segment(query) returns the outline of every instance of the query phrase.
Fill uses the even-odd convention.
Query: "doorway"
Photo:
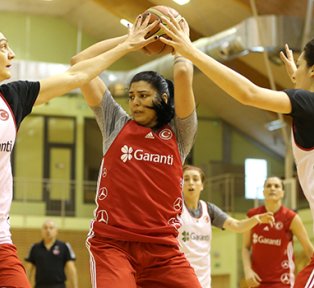
[[[44,195],[44,199],[46,203],[46,214],[49,216],[75,216],[75,136],[76,132],[75,125],[75,119],[71,117],[46,117],[46,138],[45,153],[46,157],[44,173],[44,177],[47,181],[45,186]]]

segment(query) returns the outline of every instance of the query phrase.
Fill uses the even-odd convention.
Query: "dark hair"
[[[145,71],[136,74],[130,81],[130,85],[135,82],[144,81],[150,84],[156,91],[159,99],[153,102],[153,106],[148,108],[155,110],[157,115],[157,123],[154,128],[158,129],[165,125],[165,124],[169,123],[174,116],[174,87],[171,81],[166,79],[158,73],[154,71]],[[168,100],[167,102],[161,97],[164,93],[167,95]]]
[[[310,67],[314,65],[314,39],[312,39],[306,44],[303,50],[304,53],[303,56],[306,62],[308,67]]]
[[[282,179],[280,177],[276,176],[270,176],[266,178],[264,182],[264,188],[270,178],[278,178],[276,179],[280,180],[280,181],[282,188],[283,192],[284,190],[284,183]]]
[[[184,165],[183,168],[183,173],[188,170],[194,170],[198,171],[201,177],[201,180],[203,184],[205,181],[205,175],[204,171],[200,168],[196,166],[188,165]]]

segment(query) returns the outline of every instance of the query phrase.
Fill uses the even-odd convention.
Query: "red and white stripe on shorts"
[[[304,269],[299,272],[296,278],[296,280],[294,288],[314,288],[314,254],[311,259],[311,261]]]

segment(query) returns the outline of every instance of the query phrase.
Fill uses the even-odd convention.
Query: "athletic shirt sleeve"
[[[24,260],[31,263],[35,265],[35,262],[33,253],[35,245],[36,244],[32,244],[32,245],[27,256]]]
[[[207,206],[209,215],[211,220],[212,225],[218,228],[223,229],[223,226],[225,222],[229,216],[224,212],[217,206],[214,204],[207,202]]]
[[[101,102],[99,106],[91,107],[94,112],[96,120],[101,131],[103,138],[103,153],[105,153],[109,148],[111,144],[124,126],[131,118],[125,111],[113,98],[109,90],[107,89]],[[173,129],[177,139],[179,151],[181,158],[182,163],[184,163],[186,157],[190,151],[193,145],[196,134],[197,127],[197,123],[196,110],[191,115],[183,119],[176,117],[169,123],[170,127]]]
[[[181,158],[183,164],[187,156],[191,150],[195,140],[197,129],[197,117],[195,109],[192,114],[189,116],[185,118],[179,118],[175,116],[175,118],[169,123],[171,127],[176,135],[178,144],[179,151]]]
[[[109,148],[111,144],[121,130],[125,124],[130,118],[123,108],[114,100],[109,90],[107,88],[101,102],[99,106],[91,107],[95,115],[96,120],[102,134],[103,140],[103,153],[105,153]]]
[[[70,244],[71,243],[65,242],[67,243],[64,243],[66,247],[66,256],[65,254],[66,261],[72,261],[76,260],[76,256]]]
[[[9,105],[15,117],[17,127],[18,129],[23,119],[31,112],[40,90],[40,82],[19,81],[15,81],[10,83],[1,85],[0,88],[0,92],[3,96]]]
[[[286,223],[289,228],[291,224],[291,222],[292,222],[294,218],[297,214],[296,212],[290,209],[286,208],[286,217],[285,217],[287,222]]]
[[[288,89],[283,91],[288,95],[291,102],[292,110],[290,114],[293,119],[293,131],[295,140],[297,144],[301,147],[308,149],[314,147],[314,134],[311,132],[314,131],[314,93],[306,90],[294,89]]]

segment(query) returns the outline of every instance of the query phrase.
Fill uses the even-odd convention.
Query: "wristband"
[[[185,59],[185,58],[181,56],[177,58],[175,58],[174,64],[178,63],[183,62],[191,64],[194,64],[189,60]]]

